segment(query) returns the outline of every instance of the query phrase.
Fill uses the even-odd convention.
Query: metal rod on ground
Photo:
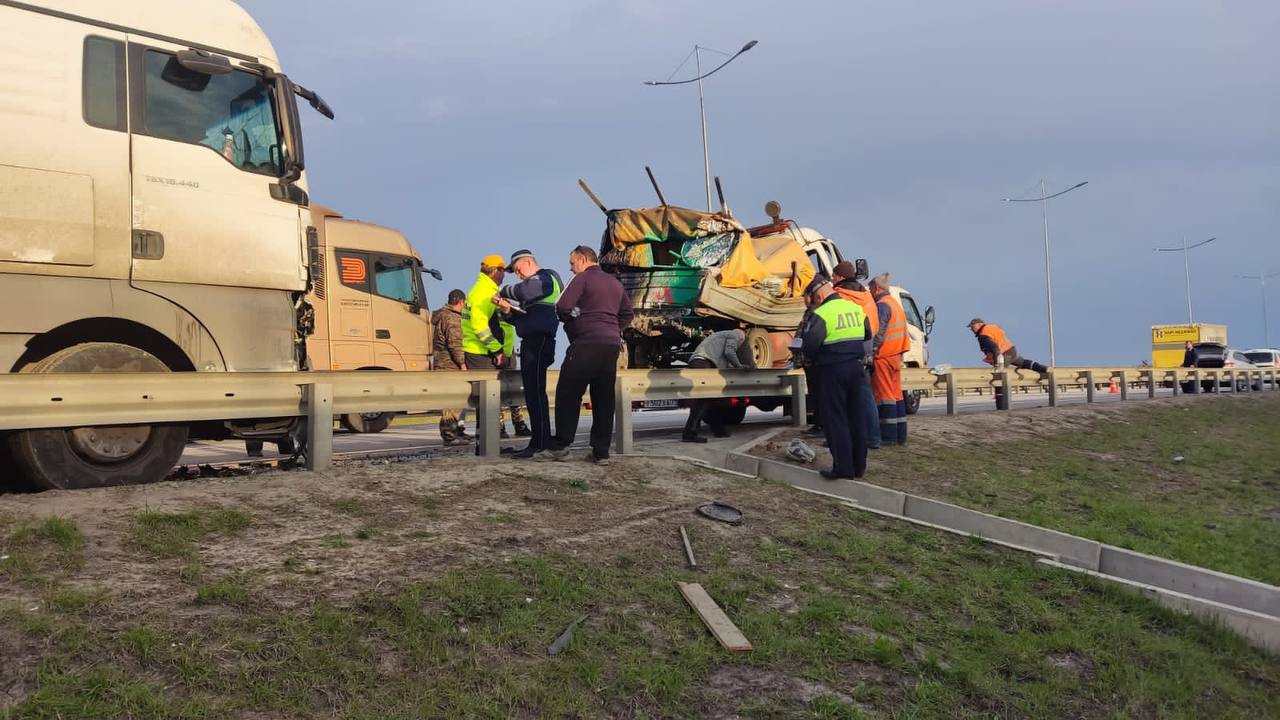
[[[682,524],[679,529],[689,564],[691,569],[697,569],[697,564],[693,554],[690,541],[685,528]]]

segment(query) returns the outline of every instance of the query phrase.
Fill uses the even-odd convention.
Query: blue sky
[[[1135,363],[1149,356],[1150,325],[1187,319],[1181,258],[1153,253],[1152,247],[1218,236],[1218,242],[1192,255],[1196,320],[1228,323],[1233,346],[1262,344],[1259,287],[1236,276],[1280,269],[1280,83],[1280,3],[1268,0],[1216,3],[1169,0],[834,2],[662,2],[651,0],[419,4],[314,0],[305,5],[241,0],[272,37],[288,74],[324,95],[338,115],[331,123],[306,110],[308,168],[313,198],[354,217],[397,227],[447,279],[428,290],[434,308],[449,288],[469,286],[481,256],[528,246],[567,276],[567,249],[599,241],[604,219],[575,185],[583,176],[610,207],[654,204],[642,167],[652,165],[670,202],[697,208],[704,202],[696,88],[646,88],[642,80],[666,78],[696,44],[732,52],[752,38],[760,44],[706,84],[712,163],[739,218],[749,225],[762,220],[765,200],[779,199],[786,215],[837,240],[846,256],[864,257],[939,313],[932,345],[936,362],[975,366],[980,356],[964,322],[976,314],[1004,326],[1025,356],[1048,361],[1040,207],[1003,204],[1001,197],[1029,194],[1044,177],[1053,191],[1087,179],[1090,184],[1049,205],[1059,365]],[[1271,289],[1271,342],[1280,345],[1280,280]]]

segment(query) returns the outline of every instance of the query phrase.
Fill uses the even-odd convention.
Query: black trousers
[[[619,345],[578,345],[570,344],[562,365],[555,394],[555,409],[556,432],[551,449],[559,450],[569,447],[576,437],[583,396],[589,390],[592,407],[591,447],[596,458],[608,458],[614,426],[615,392]]]
[[[807,391],[808,397],[813,398],[816,400],[820,397],[820,374],[817,367],[811,365],[807,365],[803,368],[806,379]],[[814,426],[822,426],[821,411],[821,402],[816,402],[809,409],[814,418],[813,423]]]
[[[700,424],[707,415],[713,401],[709,400],[691,400],[689,404],[689,416],[682,434],[688,436],[697,434]],[[694,358],[687,363],[689,368],[700,369],[715,368],[714,363],[703,358]],[[708,423],[712,426],[713,432],[722,433],[724,428],[719,423],[718,417],[713,413]]]
[[[867,381],[864,367],[860,361],[853,360],[831,365],[822,365],[817,368],[822,390],[818,397],[822,423],[833,460],[832,472],[838,476],[860,478],[866,473],[867,441],[861,388]]]
[[[539,450],[549,449],[551,442],[551,423],[546,383],[547,370],[554,361],[556,340],[552,334],[538,334],[522,338],[520,352],[520,369],[531,432],[530,447]]]

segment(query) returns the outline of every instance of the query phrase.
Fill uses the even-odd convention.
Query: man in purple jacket
[[[630,325],[633,315],[630,299],[619,281],[599,268],[597,252],[587,246],[578,246],[570,253],[569,262],[575,276],[564,290],[556,304],[557,315],[563,323],[570,344],[560,371],[555,397],[556,434],[547,453],[553,460],[564,460],[576,435],[584,393],[589,389],[592,406],[591,458],[596,464],[608,465],[614,423],[616,372],[623,330]]]

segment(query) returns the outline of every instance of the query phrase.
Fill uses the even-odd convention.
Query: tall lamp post
[[[1047,200],[1059,197],[1088,184],[1088,181],[1083,181],[1061,191],[1051,194],[1046,193],[1045,182],[1042,178],[1040,182],[1040,197],[1032,198],[1004,198],[1003,201],[1008,203],[1019,202],[1041,202],[1042,208],[1044,235],[1044,248],[1049,344],[1049,351],[1050,367],[1056,367],[1056,354],[1051,273],[1049,228],[1047,218]]]
[[[1188,314],[1188,324],[1194,324],[1192,298],[1191,291],[1189,267],[1189,250],[1204,246],[1216,240],[1215,236],[1195,244],[1188,246],[1184,237],[1181,247],[1167,248],[1154,248],[1154,252],[1181,252],[1184,259],[1184,268],[1186,288],[1186,295]]]
[[[693,52],[695,59],[697,76],[693,78],[679,81],[646,81],[644,85],[655,86],[681,85],[697,82],[698,89],[704,157],[704,171],[707,207],[708,212],[712,212],[712,187],[709,160],[708,137],[703,89],[703,80],[719,71],[741,55],[754,47],[758,41],[752,40],[718,66],[704,74],[701,70],[700,52],[709,49],[695,45]]]
[[[1263,347],[1270,348],[1271,344],[1269,338],[1269,329],[1267,311],[1266,280],[1275,277],[1280,276],[1280,271],[1267,274],[1251,275],[1242,275],[1241,279],[1256,280],[1260,281],[1262,306],[1262,316],[1264,332],[1264,342]]]

